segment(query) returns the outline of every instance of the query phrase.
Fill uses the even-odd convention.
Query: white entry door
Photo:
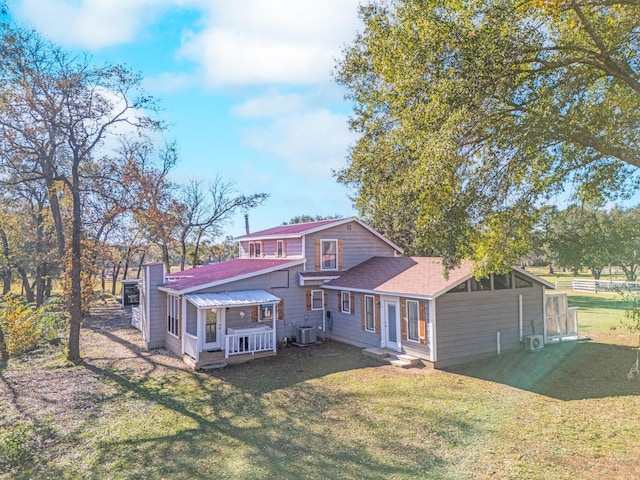
[[[200,318],[202,346],[202,350],[217,350],[222,348],[224,337],[225,309],[199,309]]]
[[[397,351],[401,351],[400,330],[400,306],[397,298],[381,298],[381,314],[383,325],[381,339],[381,347],[391,349]]]

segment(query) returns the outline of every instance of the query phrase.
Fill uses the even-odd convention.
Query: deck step
[[[403,354],[399,354],[401,355],[396,355],[396,359],[401,362],[405,362],[410,364],[412,366],[416,366],[420,363],[420,359],[416,357],[410,356],[412,355]]]
[[[406,368],[404,369],[412,368],[416,366],[415,364],[408,361],[400,360],[391,360],[389,363],[394,366],[400,368]]]
[[[370,348],[367,348],[362,350],[362,354],[373,357],[381,360],[386,358],[389,357],[390,353],[379,348],[374,347]]]
[[[225,367],[228,366],[228,363],[213,363],[215,364],[201,365],[199,367],[200,370],[209,370],[220,369]]]

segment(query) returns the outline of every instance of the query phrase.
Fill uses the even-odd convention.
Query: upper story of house
[[[356,218],[343,218],[280,226],[244,235],[236,238],[239,245],[239,258],[304,259],[304,271],[329,276],[349,269],[372,257],[392,257],[402,253],[402,249]]]

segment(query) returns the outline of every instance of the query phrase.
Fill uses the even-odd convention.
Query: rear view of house
[[[356,218],[343,218],[276,227],[238,237],[240,258],[176,273],[166,273],[162,264],[146,264],[140,288],[141,300],[140,328],[148,348],[164,347],[179,355],[194,368],[245,361],[263,356],[276,355],[278,343],[285,339],[308,343],[318,338],[331,339],[366,348],[373,347],[409,354],[441,368],[517,347],[527,338],[545,333],[544,289],[553,286],[521,269],[478,281],[471,275],[472,264],[467,261],[444,278],[440,259],[428,257],[402,257],[400,248]]]

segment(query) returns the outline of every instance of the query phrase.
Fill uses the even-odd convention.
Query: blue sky
[[[347,189],[337,183],[331,172],[345,165],[348,148],[356,139],[346,125],[352,107],[344,99],[344,91],[332,80],[332,72],[343,45],[351,42],[362,27],[357,15],[358,0],[8,0],[10,12],[19,22],[34,27],[45,37],[68,49],[90,52],[96,62],[124,63],[143,74],[147,91],[160,100],[163,108],[162,117],[172,125],[165,136],[179,145],[180,162],[173,174],[174,180],[185,183],[194,178],[208,182],[218,174],[228,181],[233,181],[241,193],[267,192],[272,196],[265,205],[250,212],[252,231],[277,225],[297,215],[354,215]],[[243,233],[244,225],[240,215],[226,233],[236,236]]]

